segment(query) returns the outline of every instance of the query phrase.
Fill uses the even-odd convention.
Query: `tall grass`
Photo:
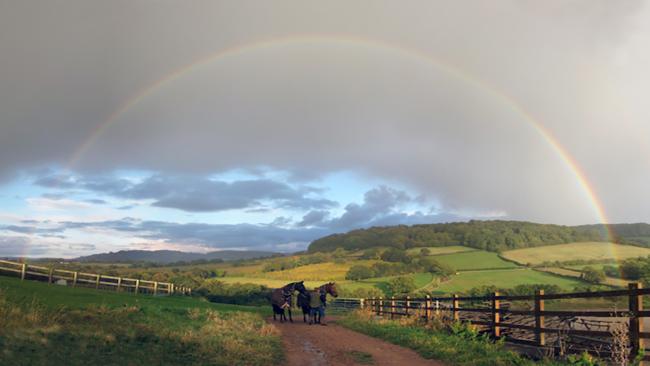
[[[46,306],[37,299],[11,298],[0,287],[0,364],[23,365],[263,365],[274,364],[282,360],[283,356],[279,334],[274,326],[267,324],[259,314],[247,312],[222,312],[204,308],[182,308],[151,305],[145,306],[126,305],[119,307],[89,304],[81,308],[68,308],[64,306]]]

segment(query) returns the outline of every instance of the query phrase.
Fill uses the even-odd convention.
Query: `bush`
[[[381,260],[388,262],[395,262],[410,263],[411,259],[404,250],[402,250],[395,248],[391,248],[381,253]]]
[[[388,281],[388,288],[391,293],[390,295],[392,296],[405,295],[411,292],[417,288],[417,287],[413,278],[409,276],[401,276],[392,279]]]
[[[240,305],[264,305],[268,304],[271,290],[267,287],[263,285],[234,283],[236,284],[227,284],[215,280],[205,281],[202,286],[194,291],[212,302],[221,303],[226,303]]]
[[[374,277],[375,275],[374,271],[370,268],[366,266],[360,265],[353,265],[348,271],[344,279],[351,280],[358,280],[370,278]]]
[[[455,272],[453,268],[448,265],[439,262],[433,258],[426,257],[418,260],[417,264],[422,271],[427,272],[438,275],[442,277],[447,277],[451,275]]]
[[[596,269],[592,267],[585,267],[582,271],[582,276],[583,280],[584,280],[591,283],[597,284],[605,281],[606,277],[604,271]]]

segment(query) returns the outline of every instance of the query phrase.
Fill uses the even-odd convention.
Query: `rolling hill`
[[[193,262],[201,260],[210,261],[220,260],[227,261],[271,257],[279,254],[271,252],[259,251],[241,251],[229,250],[217,251],[206,253],[197,253],[166,250],[147,251],[143,250],[124,250],[122,251],[97,254],[77,258],[72,261],[84,262],[107,263],[142,262],[160,263],[162,264],[178,262]]]

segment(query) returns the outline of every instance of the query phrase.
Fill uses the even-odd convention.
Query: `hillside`
[[[474,221],[406,226],[374,227],[367,229],[354,230],[344,234],[334,234],[313,241],[309,247],[308,252],[326,252],[341,248],[348,250],[355,250],[376,247],[394,247],[402,249],[417,247],[446,246],[459,245],[491,251],[501,251],[505,250],[546,245],[585,241],[602,241],[606,240],[598,226],[587,226],[575,227],[517,221]]]
[[[263,316],[269,309],[263,308],[215,304],[195,298],[184,297],[136,296],[132,294],[52,285],[0,276],[0,346],[2,353],[0,364],[5,365],[219,365],[264,365],[277,364],[283,357],[280,339],[274,329],[265,323]]]
[[[191,262],[204,260],[205,261],[216,261],[220,260],[227,261],[270,257],[278,254],[272,252],[256,251],[241,251],[229,250],[217,251],[206,253],[197,253],[166,250],[147,251],[143,250],[124,250],[122,251],[97,254],[77,258],[72,261],[103,263],[145,262],[158,263]]]

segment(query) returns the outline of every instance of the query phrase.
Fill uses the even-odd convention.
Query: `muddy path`
[[[336,324],[336,318],[328,317],[328,326],[308,325],[302,322],[302,316],[293,323],[286,322],[282,324],[271,319],[269,321],[277,326],[282,335],[288,366],[360,365],[391,366],[411,365],[416,366],[444,366],[441,362],[427,360],[418,355],[415,351],[386,342],[345,328]]]

